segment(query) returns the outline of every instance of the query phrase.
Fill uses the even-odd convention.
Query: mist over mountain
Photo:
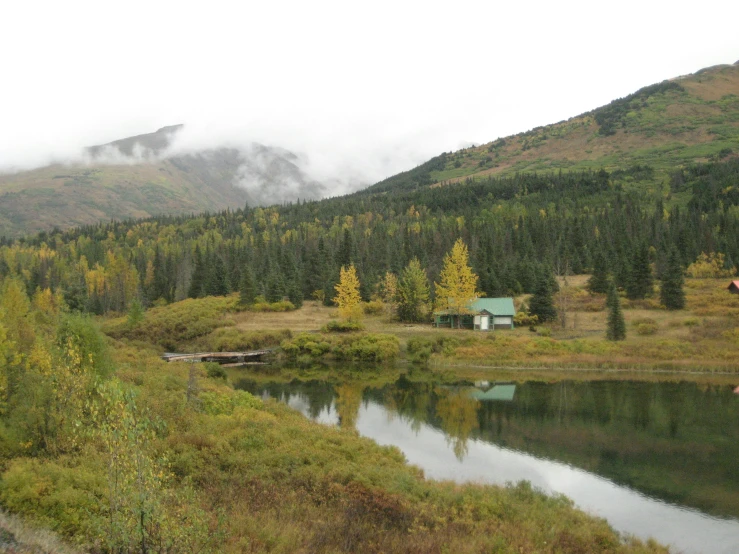
[[[248,141],[233,141],[229,146],[203,147],[209,142],[199,137],[187,136],[187,125],[178,124],[160,128],[156,131],[85,148],[78,157],[64,164],[57,163],[27,171],[0,174],[0,236],[17,236],[27,233],[96,223],[102,220],[146,217],[165,213],[178,214],[260,205],[278,204],[320,198],[353,190],[367,184],[359,179],[326,179],[323,183],[308,174],[309,159],[285,149]]]
[[[0,174],[0,236],[13,237],[58,227],[63,229],[113,219],[141,218],[160,214],[179,214],[318,199],[367,189],[367,193],[456,183],[526,172],[639,169],[638,186],[658,189],[678,166],[736,156],[739,151],[739,64],[715,66],[646,87],[606,105],[570,119],[478,145],[457,141],[464,146],[453,152],[445,152],[418,166],[429,146],[420,136],[416,145],[383,141],[382,128],[346,131],[341,138],[305,134],[292,143],[304,145],[315,139],[309,154],[251,140],[260,133],[235,128],[228,132],[196,125],[180,124],[86,148],[75,159],[26,171]],[[414,168],[406,171],[383,179],[393,167]]]

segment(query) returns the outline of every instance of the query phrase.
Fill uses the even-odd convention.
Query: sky
[[[639,1],[591,2],[402,1],[242,1],[130,0],[126,2],[28,0],[3,4],[0,35],[0,172],[78,159],[81,148],[185,122],[184,144],[193,149],[257,142],[298,152],[312,178],[322,180],[360,179],[370,183],[412,167],[439,153],[491,140],[578,115],[653,83],[710,66],[739,61],[739,2],[707,0],[700,3]]]

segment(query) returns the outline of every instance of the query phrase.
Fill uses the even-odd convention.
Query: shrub
[[[207,362],[203,364],[207,373],[208,378],[222,379],[226,379],[227,375],[226,370],[219,364],[215,362]]]
[[[433,352],[434,343],[430,340],[422,337],[412,337],[407,344],[407,349],[409,360],[414,363],[427,363]]]
[[[383,314],[385,310],[385,304],[381,301],[377,300],[375,301],[371,301],[363,304],[363,310],[366,315],[379,315]]]
[[[690,327],[693,327],[699,325],[700,323],[699,319],[694,317],[690,317],[692,318],[687,318],[683,321],[683,325]]]
[[[657,324],[653,323],[641,323],[636,326],[637,334],[645,336],[648,335],[653,335],[657,332],[658,328]]]
[[[521,311],[516,313],[513,320],[516,327],[531,326],[535,326],[538,324],[539,320],[538,316],[529,314],[528,312]]]
[[[344,321],[332,320],[321,328],[321,331],[326,333],[331,332],[343,333],[361,331],[365,328],[361,323],[354,321]]]
[[[236,408],[252,408],[257,409],[262,406],[262,401],[248,392],[239,390],[233,390],[228,393],[212,392],[204,392],[200,393],[199,398],[202,403],[202,407],[204,412],[210,415],[231,415]]]
[[[342,359],[360,361],[382,362],[394,359],[399,354],[399,340],[395,335],[383,334],[378,333],[376,334],[368,334],[355,337],[347,337],[334,347],[333,352],[337,359]]]
[[[306,333],[302,333],[291,339],[282,340],[281,347],[282,351],[288,358],[295,359],[302,357],[309,356],[313,358],[318,358],[328,354],[331,350],[331,346],[328,342],[324,341],[320,335]]]
[[[257,312],[283,312],[294,311],[296,308],[292,302],[288,301],[280,301],[271,303],[263,302],[258,302],[249,307],[249,310]]]

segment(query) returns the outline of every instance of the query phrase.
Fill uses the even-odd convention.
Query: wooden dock
[[[237,367],[243,365],[259,364],[264,363],[263,358],[273,353],[271,349],[264,349],[255,351],[239,352],[211,352],[189,353],[165,353],[160,357],[167,362],[180,362],[195,363],[214,362],[229,367]]]

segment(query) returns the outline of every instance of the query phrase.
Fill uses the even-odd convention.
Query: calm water
[[[573,499],[578,506],[609,521],[615,529],[644,538],[653,537],[686,553],[739,553],[739,395],[734,395],[731,387],[698,385],[691,383],[650,383],[617,381],[542,383],[477,383],[473,385],[445,386],[403,379],[379,389],[350,383],[335,385],[320,381],[262,384],[246,379],[236,379],[236,386],[260,396],[280,399],[316,421],[352,427],[383,445],[395,445],[403,451],[409,462],[423,468],[429,478],[504,484],[525,479],[546,492],[564,494]]]

